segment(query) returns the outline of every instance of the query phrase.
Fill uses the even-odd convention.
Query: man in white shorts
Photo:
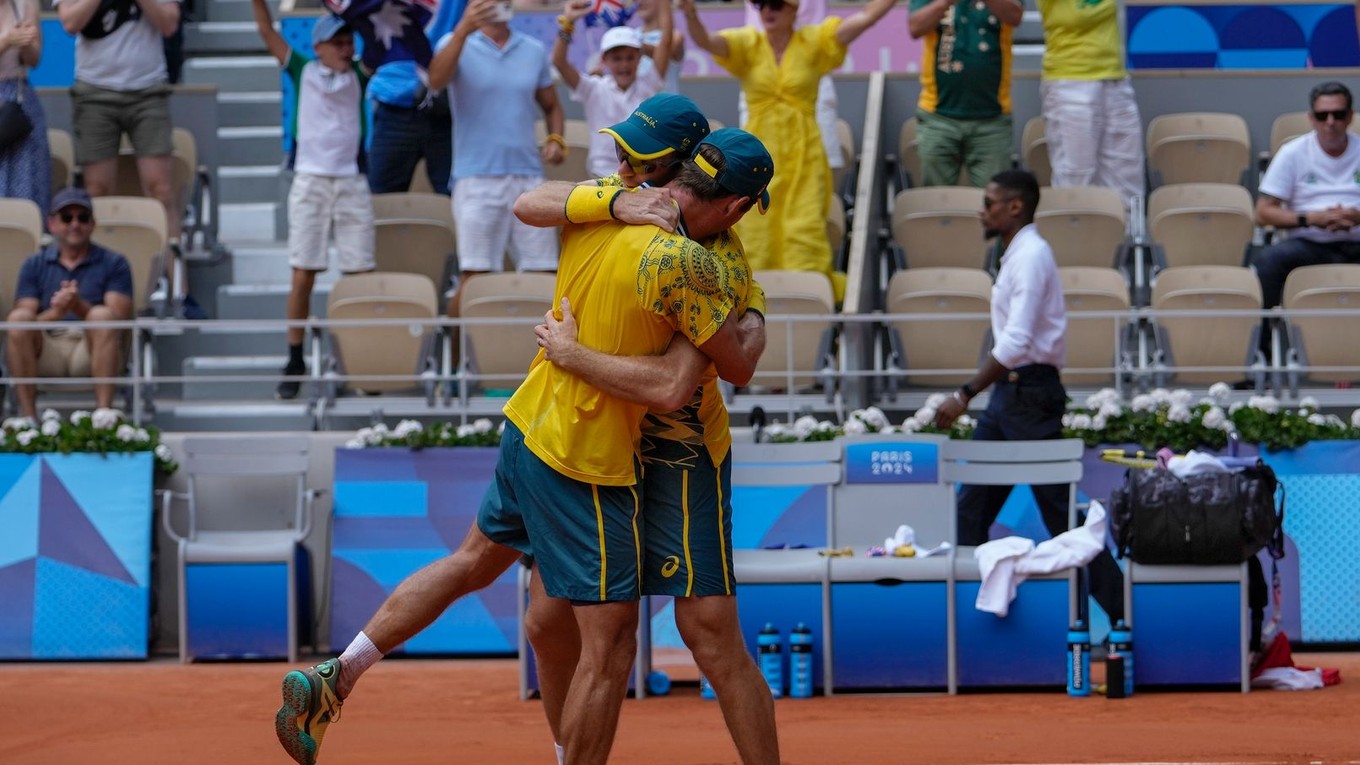
[[[447,87],[454,121],[452,191],[461,285],[476,274],[501,271],[506,251],[519,271],[557,271],[557,231],[524,225],[511,212],[517,197],[543,183],[543,163],[560,164],[565,156],[564,113],[552,81],[547,50],[538,40],[510,29],[511,3],[492,0],[472,0],[453,32],[441,39],[427,73],[432,90]],[[541,148],[536,143],[534,122],[541,115],[549,133]],[[457,316],[458,295],[449,301],[449,316]]]

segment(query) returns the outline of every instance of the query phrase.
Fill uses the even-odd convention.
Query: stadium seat
[[[982,314],[977,317],[891,322],[887,328],[890,353],[889,364],[891,370],[890,385],[899,377],[908,384],[943,389],[959,385],[971,379],[985,350],[990,327],[989,311],[992,282],[987,272],[979,268],[912,268],[899,271],[889,281],[886,300],[887,314]],[[942,375],[930,373],[952,369]]]
[[[51,189],[54,194],[59,190],[73,184],[75,166],[73,140],[71,134],[65,130],[50,127],[47,132],[51,162]]]
[[[710,117],[708,120],[710,131],[712,132],[723,128],[727,126],[721,121]]]
[[[1350,334],[1356,326],[1356,311],[1360,311],[1360,265],[1350,264],[1304,266],[1293,270],[1286,279],[1282,299],[1282,306],[1286,312],[1297,310],[1325,310],[1350,311],[1349,315],[1327,316],[1287,316],[1286,321],[1290,347],[1286,361],[1291,388],[1296,391],[1300,381],[1307,380],[1332,383],[1360,381],[1360,346]],[[1315,371],[1314,367],[1349,367],[1349,370]]]
[[[839,194],[848,195],[853,201],[853,189],[845,189],[845,180],[855,178],[856,158],[857,153],[852,126],[842,118],[837,118],[836,123],[837,137],[841,153],[842,167],[833,169],[833,191]]]
[[[407,192],[414,193],[422,193],[433,194],[434,190],[429,181],[426,160],[422,157],[417,163],[412,175],[411,181]]]
[[[187,492],[162,492],[161,520],[163,529],[176,546],[180,660],[186,662],[194,658],[286,656],[289,662],[297,662],[300,604],[309,600],[299,582],[308,582],[306,556],[298,551],[312,527],[312,504],[318,492],[307,487],[310,439],[305,435],[260,437],[250,436],[185,438],[180,469],[187,482]],[[249,517],[259,525],[243,522],[239,502],[246,493],[256,508],[262,499],[274,513],[250,512]]]
[[[1222,316],[1223,311],[1260,311],[1263,306],[1260,285],[1254,271],[1244,267],[1210,265],[1173,267],[1160,272],[1153,284],[1151,308],[1155,311],[1167,310],[1204,312],[1203,316],[1158,317],[1154,319],[1156,346],[1154,364],[1162,381],[1207,385],[1221,381],[1239,380],[1245,376],[1254,379],[1259,390],[1264,384],[1265,361],[1258,348],[1261,317],[1256,315]],[[1218,367],[1205,371],[1189,371],[1186,367]]]
[[[899,130],[897,159],[898,181],[898,190],[906,189],[920,184],[922,178],[920,157],[917,148],[917,131],[918,123],[917,118],[911,117],[904,121]]]
[[[826,224],[826,231],[834,262],[838,262],[840,252],[844,244],[847,231],[846,213],[844,203],[840,197],[832,195],[828,205]]]
[[[592,135],[585,120],[575,119],[567,119],[564,124],[563,137],[566,142],[568,151],[563,162],[557,165],[544,164],[544,172],[546,180],[561,180],[575,183],[593,177],[588,171],[587,161]],[[540,146],[546,140],[547,132],[543,121],[538,119],[535,123],[536,140]]]
[[[1269,150],[1261,152],[1259,157],[1262,172],[1284,142],[1313,131],[1313,128],[1306,111],[1284,113],[1276,117],[1272,123],[1269,142]],[[1349,129],[1351,133],[1360,132],[1360,114],[1356,114],[1352,118]]]
[[[0,198],[0,317],[8,316],[22,266],[27,257],[38,251],[43,229],[43,223],[39,207],[29,199],[13,198]]]
[[[1249,192],[1241,185],[1214,183],[1187,183],[1163,186],[1154,190],[1149,198],[1147,216],[1150,236],[1154,244],[1154,261],[1161,267],[1201,265],[1242,266],[1254,232],[1253,203]]]
[[[1045,131],[1046,121],[1041,115],[1028,120],[1023,127],[1021,141],[1021,157],[1022,165],[1033,173],[1041,187],[1050,185],[1052,173]]]
[[[331,401],[346,389],[374,393],[422,389],[428,401],[433,402],[434,383],[421,378],[435,373],[435,340],[437,329],[434,324],[413,324],[406,325],[333,326],[328,331],[333,356],[327,363],[327,375],[388,377],[393,379],[353,380],[337,383],[328,380],[324,398]],[[345,276],[333,285],[328,298],[327,319],[397,319],[432,320],[437,317],[437,298],[433,282],[424,275],[407,273],[372,272]]]
[[[892,240],[900,250],[899,265],[905,264],[906,268],[939,267],[974,268],[984,266],[987,245],[979,219],[979,212],[982,208],[983,190],[978,188],[941,186],[905,189],[897,194],[891,217]]]
[[[752,275],[765,291],[767,306],[766,345],[750,384],[771,388],[788,390],[802,388],[821,382],[829,390],[834,389],[837,367],[834,349],[835,340],[833,323],[834,299],[831,281],[824,273],[805,271],[761,270]],[[791,321],[772,318],[783,315],[821,316],[825,321]]]
[[[1063,383],[1068,386],[1105,386],[1114,384],[1116,371],[1074,371],[1082,369],[1110,369],[1122,371],[1129,368],[1131,353],[1129,344],[1131,327],[1128,318],[1082,317],[1079,313],[1089,311],[1113,311],[1128,312],[1130,307],[1129,290],[1123,275],[1114,269],[1091,267],[1063,267],[1059,269],[1067,313],[1066,348],[1066,361],[1062,374]]]
[[[522,273],[504,272],[481,274],[464,282],[461,288],[459,314],[462,319],[501,319],[504,323],[467,324],[462,329],[467,343],[460,344],[464,351],[459,374],[472,388],[512,390],[521,383],[538,350],[530,319],[537,320],[554,307],[556,276],[551,273],[528,272]]]
[[[1041,191],[1039,205],[1035,215],[1035,225],[1042,236],[1049,242],[1059,266],[1086,266],[1107,268],[1118,263],[1121,249],[1128,237],[1125,206],[1118,192],[1107,187],[1043,187]]]
[[[425,275],[436,287],[441,299],[452,274],[457,272],[455,251],[456,243],[450,197],[431,193],[408,192],[373,195],[376,270],[380,272],[415,273]]]
[[[191,195],[194,191],[198,171],[196,142],[192,133],[184,128],[178,127],[173,129],[172,180],[175,197],[180,203],[182,213],[189,214],[193,203]],[[124,136],[118,159],[117,179],[113,194],[124,196],[144,196],[133,150],[126,136]]]
[[[159,313],[163,307],[151,304],[151,296],[163,278],[164,256],[167,245],[167,226],[165,209],[157,200],[140,196],[106,196],[93,198],[96,227],[92,235],[93,242],[123,255],[128,259],[132,271],[135,314]]]
[[[1146,140],[1147,160],[1153,188],[1164,184],[1189,183],[1240,183],[1251,162],[1251,145],[1248,127],[1244,118],[1237,114],[1196,112],[1159,115],[1148,123]]]

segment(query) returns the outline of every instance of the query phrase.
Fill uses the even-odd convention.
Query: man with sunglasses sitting
[[[1341,82],[1331,81],[1317,85],[1311,90],[1309,121],[1314,130],[1284,143],[1277,152],[1260,183],[1255,212],[1257,224],[1292,231],[1288,237],[1269,246],[1256,257],[1254,265],[1262,287],[1264,307],[1280,305],[1285,280],[1293,269],[1308,265],[1350,263],[1360,263],[1360,161],[1360,137],[1348,132],[1353,114],[1352,92]],[[1262,344],[1265,348],[1269,332],[1264,332]]]
[[[131,269],[125,257],[91,242],[95,223],[91,198],[83,189],[65,188],[54,196],[48,223],[54,244],[27,258],[21,269],[8,322],[92,322],[127,320],[133,316],[133,295]],[[88,326],[82,328],[34,330],[11,329],[8,334],[7,359],[12,378],[56,377],[114,378],[120,374],[123,329]],[[36,386],[31,383],[15,384],[20,416],[36,419]],[[115,387],[110,381],[94,384],[96,407],[111,408]]]

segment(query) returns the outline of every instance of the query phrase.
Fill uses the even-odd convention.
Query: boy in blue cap
[[[374,269],[374,228],[372,202],[365,175],[364,134],[366,124],[364,94],[369,75],[354,57],[354,34],[341,18],[329,14],[318,18],[311,33],[315,60],[293,51],[275,29],[265,0],[251,0],[256,26],[268,50],[282,65],[293,83],[292,131],[294,146],[289,162],[295,173],[288,201],[289,232],[288,243],[292,277],[286,312],[289,320],[307,319],[316,274],[327,269],[332,229],[341,273],[348,274],[370,271]],[[300,326],[288,328],[288,359],[276,393],[279,399],[294,399],[300,391],[301,377],[306,374],[302,348],[304,329]]]

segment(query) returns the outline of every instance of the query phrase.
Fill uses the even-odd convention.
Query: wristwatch
[[[959,390],[970,400],[976,397],[977,393],[969,384],[966,383],[961,385]]]
[[[1308,223],[1306,213],[1298,213],[1296,221],[1298,227],[1308,227]]]

